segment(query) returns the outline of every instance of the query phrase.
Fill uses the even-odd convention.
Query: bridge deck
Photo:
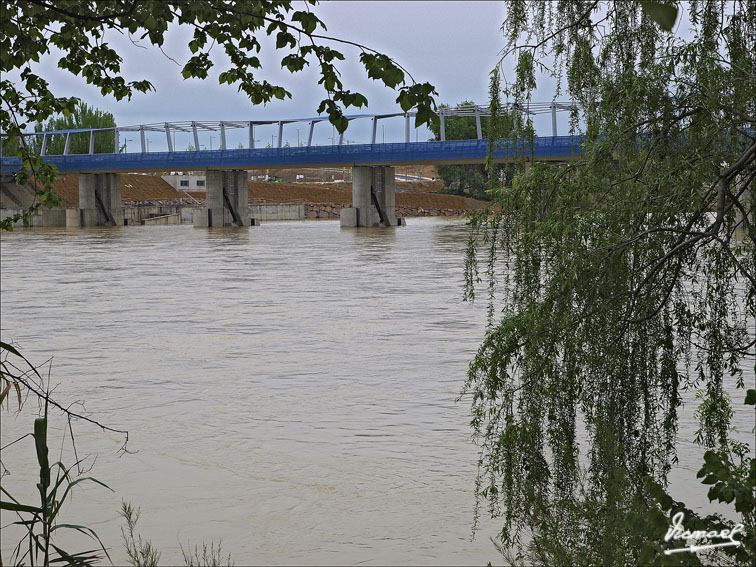
[[[215,169],[305,168],[310,167],[341,167],[379,165],[438,164],[484,164],[488,149],[488,140],[448,140],[443,141],[269,148],[103,154],[81,154],[44,156],[45,162],[55,164],[61,172],[106,172],[173,171]],[[582,136],[553,136],[536,138],[532,154],[539,161],[566,161],[578,157]],[[511,144],[504,143],[494,151],[495,162],[513,161],[519,153]],[[0,173],[12,173],[20,168],[20,157],[2,157],[0,161]],[[524,147],[524,155],[531,157],[531,147]]]

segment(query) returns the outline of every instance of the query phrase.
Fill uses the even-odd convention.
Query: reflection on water
[[[468,404],[454,402],[483,331],[485,308],[461,303],[462,267],[467,234],[463,221],[413,218],[406,228],[383,230],[341,229],[333,222],[268,223],[248,230],[200,229],[185,226],[22,231],[2,236],[2,336],[17,341],[31,360],[41,362],[54,354],[54,380],[60,400],[84,400],[91,417],[130,431],[132,455],[118,457],[119,438],[79,425],[79,449],[99,456],[92,474],[116,490],[81,489],[65,520],[87,522],[110,545],[116,565],[124,561],[117,510],[122,498],[143,509],[139,530],[162,550],[165,565],[180,560],[179,543],[220,540],[238,563],[308,563],[481,564],[500,561],[489,539],[499,523],[484,523],[476,539],[470,542],[476,450],[469,442]],[[2,456],[13,473],[2,482],[33,497],[33,448],[19,443]],[[16,418],[3,413],[2,444],[31,429],[31,410]],[[686,474],[692,478],[701,461],[693,458]],[[680,435],[691,438],[689,423]]]

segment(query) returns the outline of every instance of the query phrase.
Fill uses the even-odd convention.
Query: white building
[[[206,191],[206,177],[203,175],[187,175],[179,173],[173,173],[169,175],[163,175],[160,177],[168,183],[178,191]]]

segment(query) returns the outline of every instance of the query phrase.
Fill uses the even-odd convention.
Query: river
[[[477,451],[470,441],[468,401],[456,402],[469,362],[484,333],[485,305],[462,303],[462,270],[467,231],[462,220],[422,218],[394,230],[340,229],[338,223],[323,221],[273,222],[249,229],[195,229],[189,226],[22,230],[2,235],[2,337],[16,342],[31,361],[41,363],[53,356],[51,377],[57,400],[86,402],[72,408],[115,428],[129,430],[128,455],[118,455],[123,439],[80,422],[74,425],[79,453],[98,457],[90,474],[111,486],[113,493],[95,485],[77,491],[62,520],[92,526],[107,545],[116,564],[125,562],[118,511],[122,498],[142,508],[138,531],[162,552],[162,564],[175,564],[182,558],[179,547],[219,540],[236,563],[305,564],[483,564],[502,561],[489,539],[501,525],[484,519],[475,540],[471,540]],[[32,442],[28,438],[4,450],[4,486],[33,500],[36,470]],[[19,415],[2,411],[2,446],[30,430],[37,406],[30,402]],[[687,494],[705,503],[705,489],[690,482],[701,462],[699,452],[685,449],[681,476],[689,479]],[[54,454],[61,448],[62,417],[53,415]],[[696,423],[690,415],[681,422],[680,438],[690,439]],[[738,412],[735,422],[750,432],[749,413]],[[1,545],[5,560],[14,541],[6,535]],[[69,444],[63,445],[64,460],[73,462]]]

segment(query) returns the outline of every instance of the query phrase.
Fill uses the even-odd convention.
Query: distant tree
[[[117,125],[112,114],[90,106],[83,102],[79,102],[72,113],[52,118],[44,127],[39,122],[35,127],[35,131],[50,131],[85,128],[113,128]],[[115,136],[113,131],[96,132],[94,153],[114,153]],[[89,154],[89,133],[71,134],[69,153],[74,154]],[[48,141],[46,153],[50,155],[63,155],[66,135],[52,135]],[[41,145],[41,137],[37,136],[36,145]]]
[[[34,131],[39,132],[92,128],[112,128],[116,126],[114,117],[111,113],[100,110],[79,100],[71,112],[62,113],[52,118],[45,124],[39,122],[34,125]],[[113,131],[95,132],[94,153],[113,153],[115,140]],[[69,154],[85,154],[89,153],[90,138],[88,133],[72,133],[69,142]],[[66,134],[55,134],[48,137],[46,155],[63,155],[65,147]],[[10,156],[22,156],[22,150],[16,138],[9,142],[5,142],[3,146],[3,155]],[[35,155],[39,155],[43,142],[42,135],[27,139],[28,150]],[[118,151],[124,151],[123,145]]]
[[[438,175],[442,180],[448,192],[461,195],[466,194],[476,198],[489,200],[490,197],[487,192],[490,184],[489,175],[484,165],[441,165],[436,167]],[[474,116],[446,116],[445,121],[445,139],[450,140],[456,140],[477,139],[476,121]],[[507,177],[505,166],[497,166],[494,176],[495,181],[506,182]],[[434,135],[434,140],[440,140],[440,121],[435,121],[428,126]],[[488,117],[481,116],[481,127],[483,139],[487,138],[489,121]],[[475,102],[464,100],[456,106],[473,106]],[[452,108],[447,104],[441,104],[438,109],[447,109]]]

